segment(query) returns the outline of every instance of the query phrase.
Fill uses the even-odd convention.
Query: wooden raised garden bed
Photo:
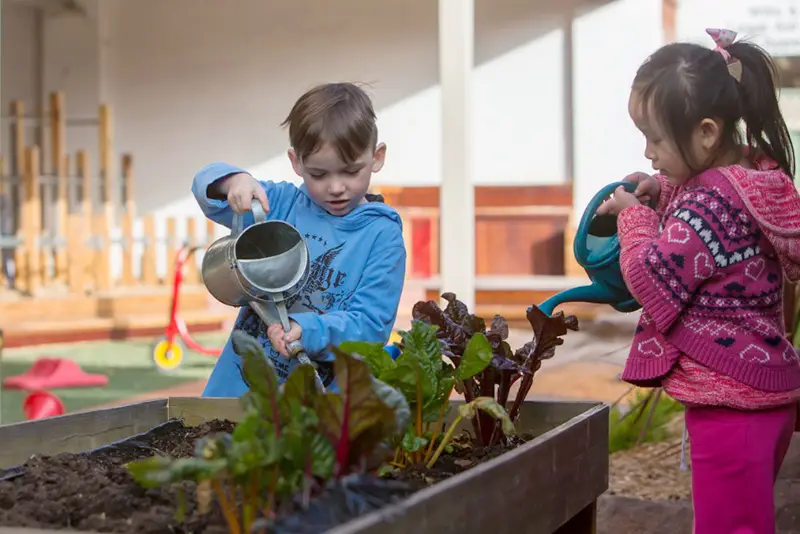
[[[402,501],[329,530],[332,534],[414,534],[517,533],[594,533],[594,503],[608,487],[608,407],[602,404],[581,402],[550,402],[526,401],[516,424],[520,430],[536,437],[500,456],[419,491]],[[6,469],[23,464],[32,454],[43,455],[84,452],[143,433],[169,420],[181,418],[188,427],[214,420],[237,420],[243,411],[239,399],[168,398],[22,423],[0,426],[0,467]],[[0,527],[0,534],[34,534],[45,531],[14,527]]]

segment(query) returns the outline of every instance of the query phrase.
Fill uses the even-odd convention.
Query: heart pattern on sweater
[[[750,363],[760,363],[762,364],[770,362],[770,354],[764,349],[753,344],[750,344],[740,352],[739,356],[743,360]]]
[[[710,278],[715,273],[715,266],[710,256],[704,252],[698,252],[694,258],[694,275],[696,279],[703,280]]]
[[[764,271],[765,267],[765,260],[762,258],[758,258],[751,261],[746,265],[745,270],[745,275],[756,282]]]
[[[682,225],[678,223],[674,223],[667,228],[667,239],[669,243],[676,244],[686,244],[690,238],[690,234],[689,230]]]
[[[654,338],[650,338],[638,343],[637,347],[639,352],[643,355],[657,358],[663,355],[664,351],[662,346],[659,341]]]

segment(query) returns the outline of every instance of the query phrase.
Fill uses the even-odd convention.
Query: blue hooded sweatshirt
[[[363,203],[345,216],[339,217],[331,215],[310,198],[304,185],[299,187],[290,182],[261,182],[266,192],[270,209],[267,219],[285,221],[296,227],[304,237],[309,249],[311,263],[306,283],[300,293],[287,302],[290,318],[298,323],[302,329],[301,342],[310,358],[316,362],[325,387],[333,386],[333,355],[327,348],[345,341],[361,341],[386,343],[391,335],[404,282],[406,254],[400,217],[394,209],[379,201]],[[206,217],[230,229],[233,213],[227,202],[208,198],[207,191],[209,185],[232,174],[247,172],[227,163],[214,163],[200,170],[193,180],[192,191]],[[203,397],[239,397],[249,390],[241,375],[241,358],[234,352],[229,338],[208,380]],[[273,349],[267,337],[267,327],[249,307],[242,307],[233,329],[240,329],[261,341],[267,355],[273,362],[280,381],[284,382],[298,361],[283,357]],[[253,214],[248,212],[243,218],[245,227],[253,223]]]

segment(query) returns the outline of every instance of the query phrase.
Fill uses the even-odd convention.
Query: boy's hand
[[[226,178],[219,183],[218,189],[221,194],[226,196],[228,202],[231,208],[235,213],[240,214],[251,210],[252,199],[257,199],[266,213],[269,213],[269,205],[265,190],[259,182],[253,177],[246,173],[237,173]]]
[[[653,199],[658,199],[660,195],[660,184],[657,179],[650,175],[641,172],[637,172],[626,176],[623,181],[637,184],[637,187],[633,194],[639,203],[650,206]],[[614,197],[605,201],[597,210],[597,215],[614,214],[618,214],[621,209],[613,203]],[[619,192],[619,188],[615,193],[615,199]],[[631,194],[625,192],[626,196]]]
[[[285,332],[281,324],[274,324],[269,326],[267,330],[268,338],[273,348],[284,357],[289,358],[291,357],[286,347],[291,343],[300,339],[302,334],[302,329],[298,323],[291,321],[291,326],[289,332]]]

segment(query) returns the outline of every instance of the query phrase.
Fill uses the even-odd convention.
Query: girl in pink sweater
[[[718,46],[713,50],[689,43],[668,44],[657,51],[638,69],[631,91],[628,113],[646,140],[645,154],[658,174],[651,176],[638,173],[627,178],[639,185],[633,195],[620,188],[598,211],[617,214],[622,271],[629,289],[644,307],[622,378],[639,386],[659,386],[686,406],[686,425],[691,442],[692,482],[696,534],[775,534],[773,486],[794,430],[800,381],[800,363],[784,329],[782,299],[784,276],[793,282],[800,278],[800,198],[793,183],[793,147],[777,102],[774,64],[765,52],[753,44],[735,41],[736,33],[725,30],[707,30]],[[741,120],[747,130],[743,135],[738,128]]]

